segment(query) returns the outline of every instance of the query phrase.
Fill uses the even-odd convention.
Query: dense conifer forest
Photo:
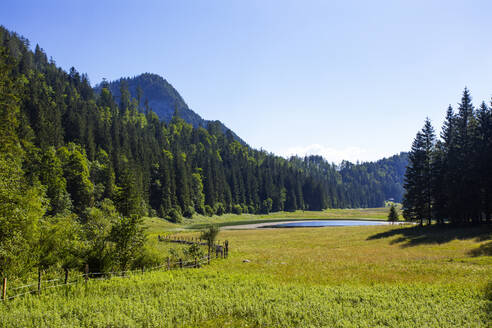
[[[492,221],[492,109],[483,101],[478,108],[474,108],[469,90],[465,88],[456,113],[450,105],[447,110],[444,125],[438,139],[430,120],[426,119],[424,127],[416,135],[409,156],[409,165],[405,175],[405,195],[403,203],[404,216],[408,219],[418,221],[422,225],[424,221],[441,223],[450,222],[460,224],[478,224]]]
[[[176,223],[197,213],[211,216],[226,213],[267,213],[273,211],[318,210],[329,208],[381,206],[388,198],[401,199],[402,178],[406,162],[405,153],[373,163],[334,165],[317,156],[285,159],[266,152],[256,150],[237,140],[231,131],[224,132],[220,122],[209,121],[206,127],[189,124],[180,115],[178,106],[169,122],[162,120],[147,106],[141,106],[142,100],[133,98],[125,83],[121,83],[117,102],[110,91],[109,84],[104,82],[94,92],[88,77],[73,68],[66,73],[37,45],[31,51],[28,40],[1,27],[0,35],[0,270],[20,275],[34,266],[43,270],[56,262],[66,269],[77,267],[83,259],[91,264],[91,268],[102,270],[115,263],[125,269],[135,259],[143,243],[140,219],[144,216],[158,216]]]

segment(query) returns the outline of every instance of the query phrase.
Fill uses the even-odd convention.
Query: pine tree
[[[491,221],[492,211],[492,110],[483,101],[477,113],[477,135],[475,149],[475,157],[474,159],[477,163],[475,177],[479,193],[479,220]]]
[[[450,218],[453,222],[462,223],[468,222],[471,216],[469,204],[474,201],[474,192],[471,190],[472,186],[469,180],[470,160],[472,157],[472,140],[473,132],[470,128],[470,122],[473,122],[474,109],[469,91],[465,88],[458,108],[458,112],[455,118],[455,136],[449,148],[449,168],[450,182],[449,191],[450,195],[449,199],[450,205]],[[468,192],[463,193],[464,189]]]
[[[388,221],[393,223],[397,221],[398,221],[398,213],[394,204],[391,204],[388,216]]]
[[[412,146],[409,156],[409,164],[405,176],[405,181],[404,186],[406,191],[403,202],[403,212],[406,219],[419,221],[422,226],[423,220],[427,218],[429,225],[433,216],[432,173],[432,153],[434,148],[435,140],[434,130],[429,119],[427,119],[422,130],[418,132]]]

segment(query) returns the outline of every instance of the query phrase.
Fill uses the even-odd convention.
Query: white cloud
[[[309,155],[319,155],[323,157],[328,161],[338,164],[343,160],[346,160],[354,163],[358,161],[374,161],[393,154],[384,154],[365,149],[358,147],[349,147],[338,149],[318,144],[311,144],[313,145],[303,146],[291,147],[284,151],[280,152],[280,156],[287,157],[297,155],[301,157]]]

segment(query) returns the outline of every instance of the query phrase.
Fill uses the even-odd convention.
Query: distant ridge
[[[132,97],[138,100],[138,86],[141,90],[139,109],[144,109],[146,100],[148,102],[148,106],[158,115],[160,119],[166,122],[170,121],[174,113],[175,109],[177,109],[180,117],[190,124],[196,127],[200,126],[205,128],[212,122],[218,123],[221,130],[225,133],[230,129],[221,122],[217,120],[205,120],[198,114],[190,109],[182,97],[174,87],[165,79],[157,74],[148,73],[144,73],[132,78],[121,78],[115,81],[109,82],[109,88],[118,104],[120,100],[120,87],[122,82],[126,82],[127,86]],[[232,131],[231,132],[234,138],[243,144],[247,144]],[[96,92],[100,93],[101,83],[95,87]]]

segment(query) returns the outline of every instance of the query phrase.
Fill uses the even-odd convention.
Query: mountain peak
[[[204,119],[198,114],[188,107],[182,96],[179,93],[165,78],[157,74],[147,72],[133,77],[120,78],[119,80],[108,82],[108,86],[116,101],[119,102],[121,95],[120,91],[121,83],[126,83],[129,91],[133,98],[138,99],[138,87],[141,91],[139,108],[145,108],[146,101],[149,107],[158,115],[160,119],[166,122],[170,122],[177,108],[179,116],[187,122],[195,127],[206,127],[212,122],[217,122],[224,133],[230,130],[222,122],[214,120],[209,121]],[[246,143],[233,132],[231,131],[234,138],[244,144]],[[97,93],[101,88],[101,83],[95,87]]]

